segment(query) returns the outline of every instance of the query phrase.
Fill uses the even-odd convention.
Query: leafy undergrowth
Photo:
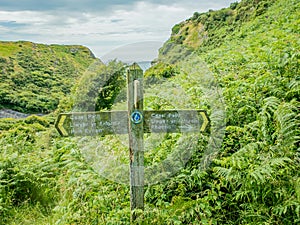
[[[156,79],[149,81],[145,94],[145,106],[149,109],[160,109],[173,107],[206,109],[210,115],[214,116],[214,101],[209,102],[211,91],[201,88],[204,83],[213,89],[215,84],[210,79],[204,79],[203,71],[192,73],[196,63],[202,60],[206,63],[218,84],[223,88],[224,106],[226,110],[225,132],[217,156],[205,170],[201,167],[206,146],[209,145],[208,133],[201,135],[198,142],[184,142],[183,149],[191,144],[193,149],[190,159],[176,174],[163,182],[145,187],[145,210],[143,218],[137,219],[137,224],[271,224],[300,224],[300,163],[299,140],[300,135],[299,100],[299,65],[300,61],[299,44],[299,33],[300,7],[298,0],[279,0],[270,5],[267,9],[246,20],[213,49],[206,49],[205,55],[201,49],[187,58],[183,55],[190,51],[182,50],[176,59],[185,58],[175,65],[169,67],[169,61],[156,67],[160,73],[159,77],[155,77],[155,67],[148,74]],[[41,118],[34,116],[23,120],[0,120],[0,144],[1,148],[0,181],[0,224],[130,224],[130,210],[129,187],[101,177],[93,166],[87,163],[79,143],[87,143],[87,139],[65,138],[59,137],[53,126],[54,117]],[[166,153],[179,145],[178,136],[166,135],[161,138],[161,143],[145,154],[147,165],[165,159]],[[112,148],[110,156],[122,157],[120,143],[112,137],[94,137],[104,145],[93,145],[100,152],[108,146]],[[256,1],[243,1],[240,6],[231,6],[240,8]],[[160,80],[164,75],[168,75],[167,82]],[[124,107],[120,101],[116,109]],[[170,73],[165,72],[165,68],[170,68]]]

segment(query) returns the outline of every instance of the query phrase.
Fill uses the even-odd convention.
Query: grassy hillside
[[[95,59],[92,53],[88,48],[81,46],[71,46],[49,45],[37,44],[29,42],[19,41],[21,42],[0,42],[0,108],[8,108],[23,112],[34,113],[47,113],[56,109],[60,100],[67,94],[69,94],[74,83]]]
[[[299,0],[244,0],[237,4],[233,3],[228,9],[201,14],[196,12],[190,19],[174,27],[172,37],[162,47],[158,63],[146,72],[145,96],[144,103],[147,109],[192,108],[207,110],[213,123],[209,133],[189,136],[168,134],[157,136],[145,135],[145,163],[150,170],[162,172],[154,175],[154,179],[170,178],[157,184],[150,184],[145,187],[145,216],[136,224],[237,224],[277,224],[292,225],[300,223],[300,155],[299,144],[300,134],[299,73],[300,63],[299,40],[300,4]],[[130,224],[130,210],[129,187],[122,181],[129,176],[119,176],[126,174],[128,162],[126,136],[116,136],[73,138],[60,138],[53,127],[54,118],[33,116],[20,120],[6,119],[0,120],[0,224]],[[89,110],[89,102],[94,108],[124,109],[124,93],[121,89],[124,77],[117,76],[122,65],[113,61],[108,67],[102,65],[90,68],[73,89],[68,101],[62,101],[60,110],[81,109]],[[168,168],[189,158],[179,170],[173,171]],[[110,84],[108,89],[98,88],[99,81]],[[100,97],[107,100],[107,107],[101,105]],[[7,48],[10,53],[16,50],[17,46]]]
[[[299,223],[300,214],[299,175],[300,157],[299,152],[299,127],[300,123],[299,112],[300,80],[299,73],[300,61],[299,40],[300,5],[299,1],[253,1],[249,0],[236,4],[232,4],[229,8],[202,14],[195,13],[193,17],[174,27],[172,37],[165,43],[160,52],[160,60],[164,62],[181,64],[182,59],[187,58],[192,61],[197,58],[202,61],[210,68],[222,89],[226,107],[226,130],[219,158],[214,160],[211,170],[201,178],[202,185],[197,186],[201,192],[194,187],[185,189],[183,197],[177,206],[181,209],[173,208],[183,224],[194,223],[215,224],[294,224]],[[192,169],[180,183],[196,183],[193,172],[198,171]],[[181,67],[186,71],[193,71],[190,65],[185,64]],[[193,199],[194,194],[201,196]],[[197,42],[192,41],[198,35]],[[209,185],[208,189],[202,186]]]
[[[239,31],[241,27],[249,22],[251,22],[265,13],[277,0],[245,0],[247,1],[242,1],[238,4],[237,2],[230,4],[230,7],[215,11],[210,9],[209,12],[199,13],[195,12],[193,16],[185,21],[175,25],[172,29],[171,37],[169,39],[160,50],[160,58],[166,61],[175,62],[178,56],[183,55],[182,50],[184,54],[188,54],[196,50],[203,52],[219,47],[226,39],[231,39],[233,34]]]

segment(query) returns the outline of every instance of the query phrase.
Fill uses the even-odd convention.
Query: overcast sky
[[[172,26],[192,16],[194,12],[205,12],[211,9],[218,9],[229,6],[234,0],[152,0],[145,1],[131,0],[0,0],[0,40],[9,41],[26,40],[34,42],[49,44],[78,44],[86,46],[90,48],[96,56],[102,58],[108,55],[115,54],[119,51],[112,51],[126,45],[136,47],[145,52],[145,58],[139,60],[146,60],[153,57],[157,52],[158,47],[169,38]],[[137,51],[131,54],[138,54]]]

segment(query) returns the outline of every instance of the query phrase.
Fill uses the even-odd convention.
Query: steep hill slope
[[[96,58],[88,48],[81,46],[71,46],[49,45],[37,44],[29,42],[21,41],[19,42],[0,42],[0,108],[4,108],[13,109],[21,112],[34,113],[46,113],[52,111],[57,107],[59,100],[69,93],[76,80],[81,74]]]
[[[277,0],[245,0],[238,3],[236,2],[231,4],[230,7],[215,11],[210,9],[209,12],[201,13],[195,12],[193,16],[185,21],[175,25],[172,29],[172,33],[169,39],[160,50],[160,59],[169,60],[167,61],[176,62],[176,56],[181,55],[183,50],[187,54],[195,50],[203,52],[213,49],[219,46],[227,39],[231,39],[231,35],[236,32],[245,24],[252,21],[256,18],[264,14]]]
[[[159,163],[164,161],[163,172],[156,177],[169,177],[167,181],[145,187],[145,215],[136,224],[214,224],[238,225],[243,224],[277,224],[292,225],[300,223],[300,155],[299,151],[300,135],[299,101],[300,91],[299,79],[300,57],[299,49],[300,17],[300,0],[244,0],[237,4],[232,4],[229,9],[201,14],[196,14],[177,28],[173,28],[173,35],[161,50],[159,62],[147,72],[145,91],[145,107],[155,109],[174,108],[174,107],[207,109],[212,121],[211,132],[201,134],[196,138],[187,139],[179,135],[164,134],[153,140],[145,134],[145,146],[151,146],[145,153],[145,165],[160,170]],[[23,120],[0,120],[0,224],[130,224],[130,207],[129,186],[120,181],[125,177],[115,176],[114,169],[124,171],[128,166],[128,152],[125,137],[119,139],[114,136],[101,137],[61,138],[53,127],[53,118],[31,116]],[[79,101],[79,108],[88,101],[93,105],[100,91],[95,84],[102,80],[102,75],[113,74],[123,65],[113,64],[111,68],[91,69],[78,88],[82,95],[73,97]],[[222,124],[216,124],[218,114],[212,90],[216,85],[222,88],[218,94],[223,96],[226,117]],[[214,153],[209,165],[203,168],[203,162],[209,143],[218,144],[218,151]],[[188,162],[171,177],[168,170],[176,159],[183,160],[190,156]],[[118,108],[115,104],[114,88],[102,98],[107,99],[110,106]],[[216,16],[228,11],[233,13],[225,18],[236,18],[233,24],[226,20],[221,20]],[[103,170],[111,164],[107,173],[120,183],[102,178]],[[210,137],[219,130],[223,131],[219,139]],[[200,34],[205,29],[209,38],[204,41]],[[185,34],[183,42],[176,41],[180,34]],[[213,18],[205,25],[202,18]],[[113,79],[109,84],[113,86],[120,83]],[[96,163],[99,156],[104,163]],[[86,84],[91,84],[93,94]],[[101,176],[95,171],[102,171]],[[186,27],[190,27],[185,35]],[[208,75],[215,79],[207,79]]]
[[[191,167],[184,177],[175,179],[178,183],[177,194],[173,195],[173,212],[182,224],[188,224],[197,221],[201,224],[296,224],[300,222],[300,182],[299,172],[300,166],[299,143],[300,73],[300,2],[296,0],[259,1],[245,0],[238,4],[232,4],[230,8],[195,15],[186,21],[174,27],[172,36],[161,49],[159,59],[163,62],[179,64],[184,70],[192,71],[191,65],[180,63],[196,60],[205,63],[211,70],[222,89],[226,107],[226,124],[225,135],[219,157],[214,162],[208,174],[200,173],[201,179],[194,174],[200,171]],[[184,195],[178,191],[182,183],[191,187],[185,188]],[[186,75],[186,79],[193,81],[196,73]],[[195,83],[186,86],[195,92]],[[165,191],[168,186],[163,187]]]

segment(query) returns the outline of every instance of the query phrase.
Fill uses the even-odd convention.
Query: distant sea
[[[151,61],[140,61],[142,62],[137,62],[139,66],[140,66],[143,71],[145,71],[151,67]]]

